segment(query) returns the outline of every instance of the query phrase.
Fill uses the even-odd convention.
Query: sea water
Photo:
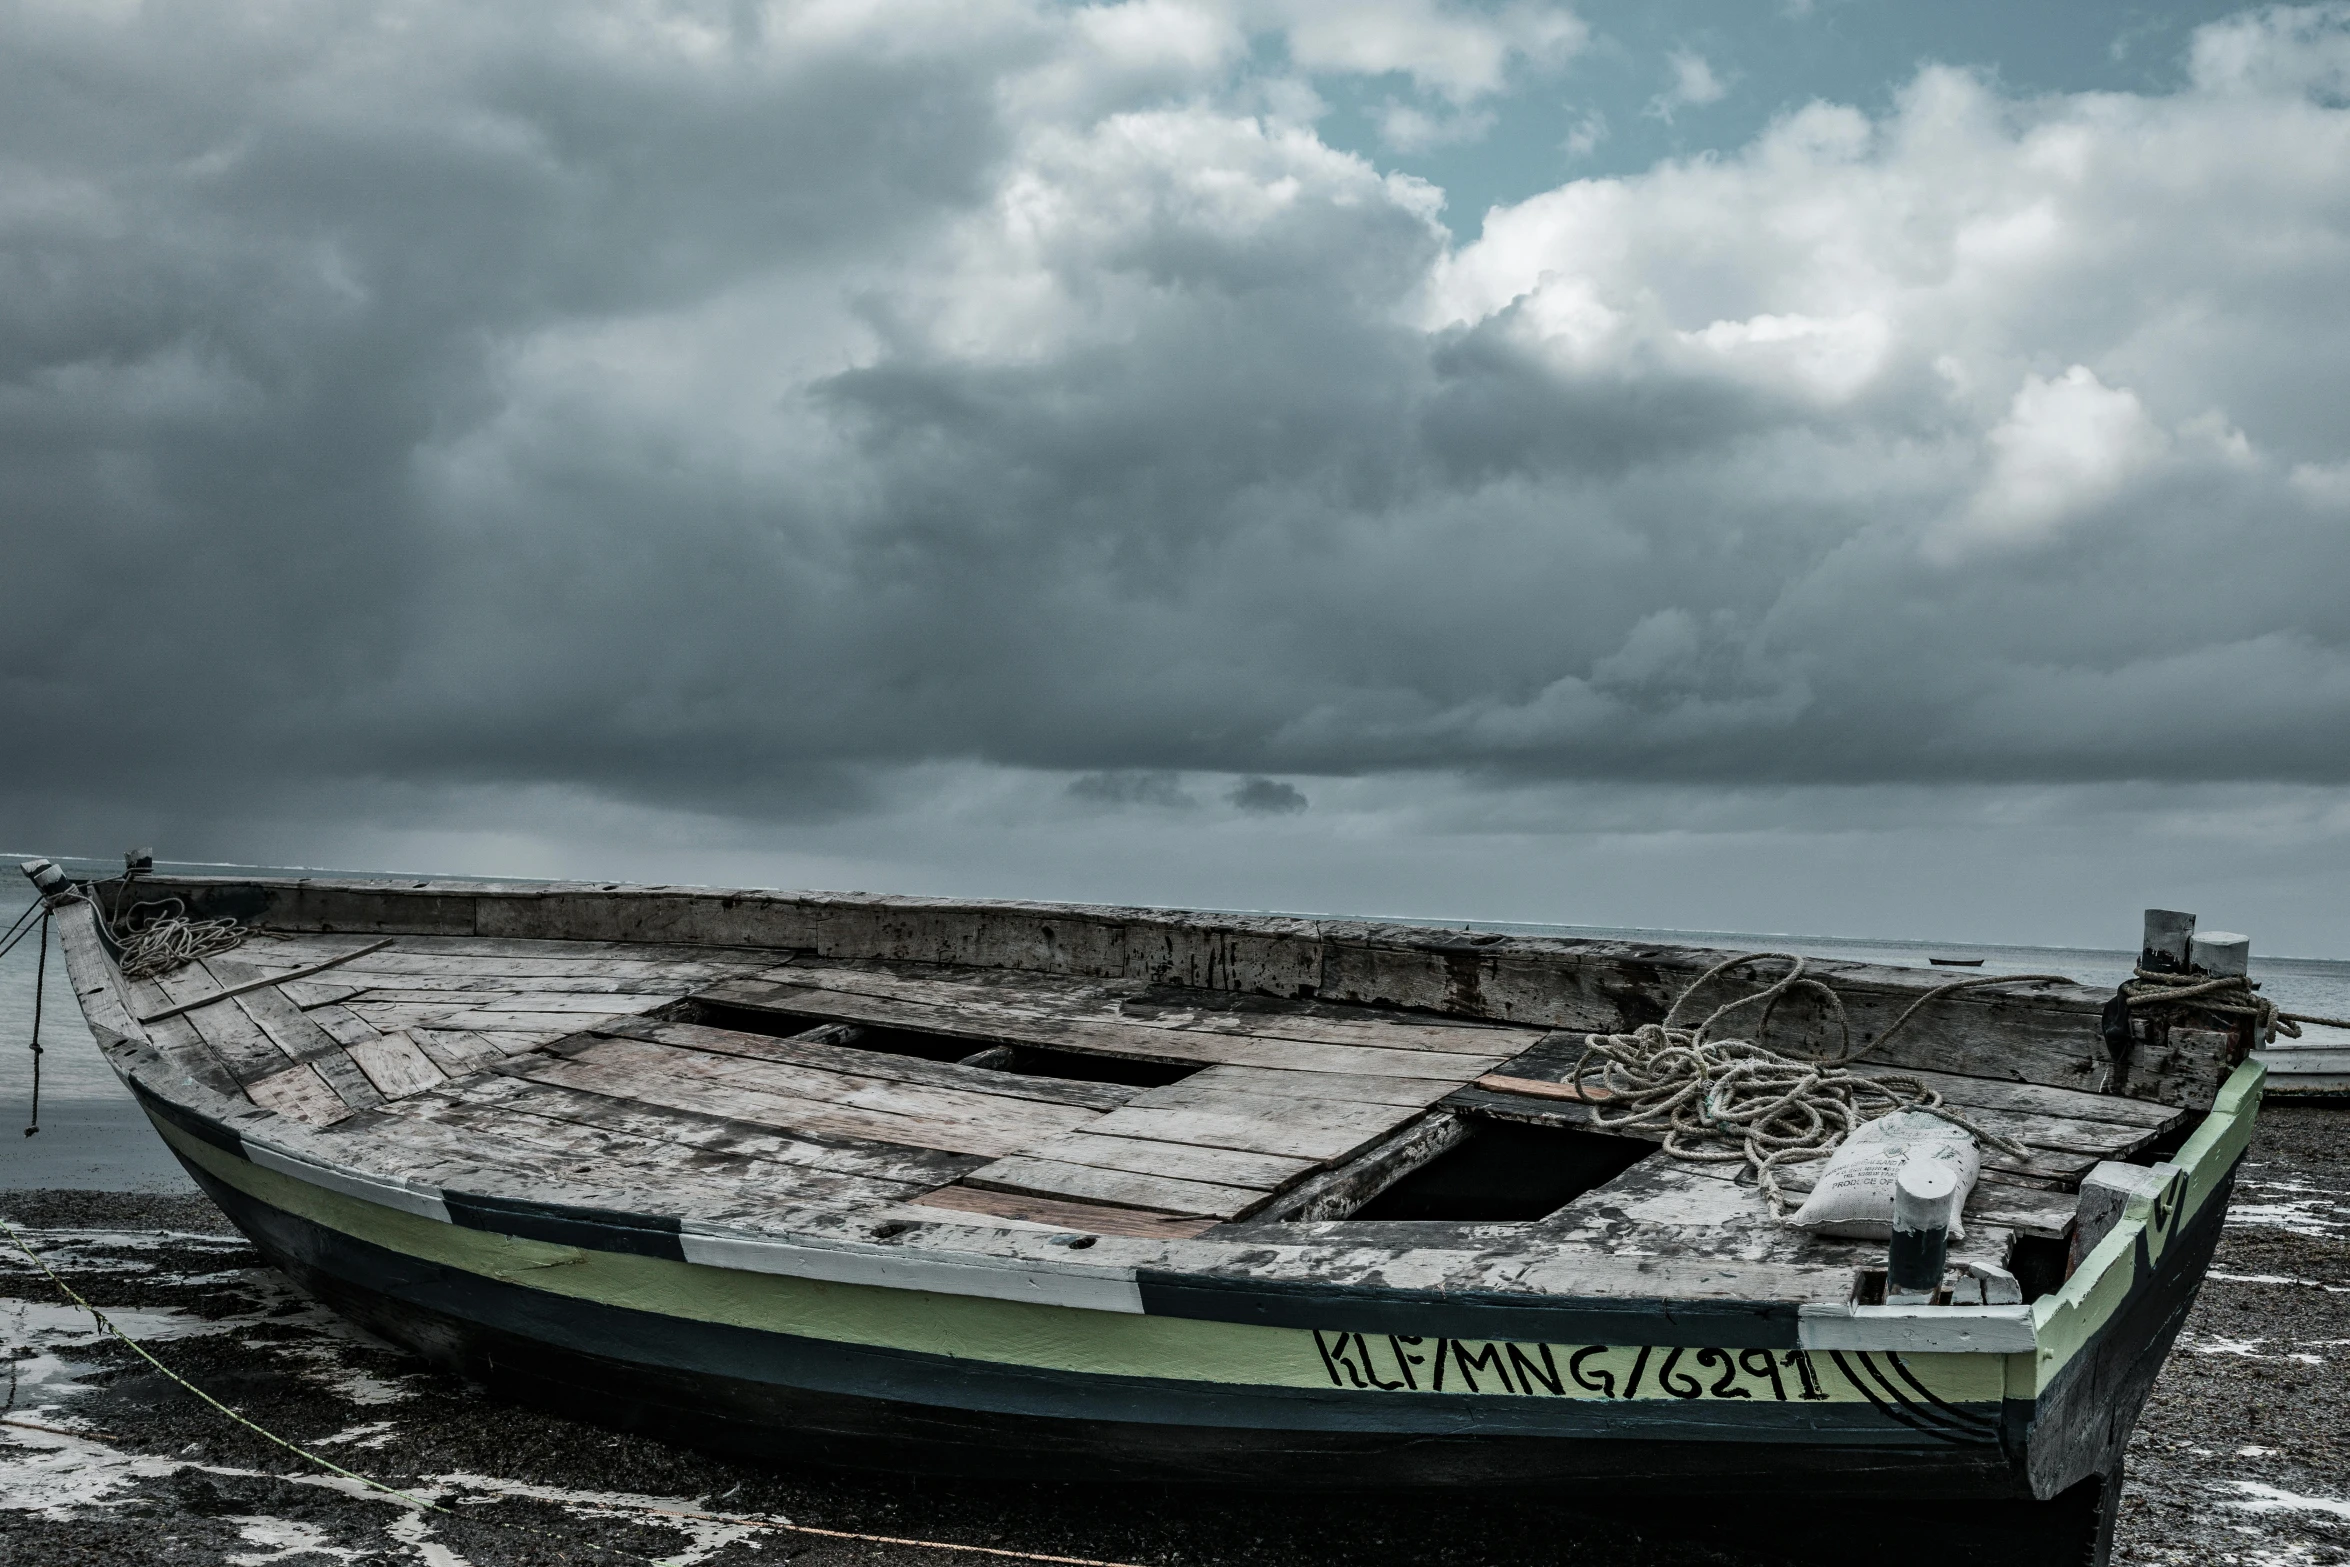
[[[31,1036],[39,959],[37,931],[0,961],[0,1190],[64,1187],[109,1190],[187,1189],[188,1182],[101,1057],[81,1017],[54,934],[50,937],[42,1007],[41,1132],[22,1136],[31,1114]],[[2015,946],[1708,930],[1667,930],[1493,922],[1408,921],[1404,923],[1515,935],[1618,939],[1746,952],[1770,952],[1925,969],[1934,957],[1980,959],[1981,966],[1943,969],[1949,976],[2057,973],[2098,988],[2114,987],[2130,975],[2136,954],[2124,950]],[[2264,993],[2288,1011],[2350,1018],[2350,960],[2262,956],[2255,950],[2251,968]],[[26,909],[30,889],[0,893],[0,928]],[[2350,1032],[2310,1027],[2307,1039],[2350,1045]],[[104,866],[73,864],[66,868],[78,874],[105,874]]]

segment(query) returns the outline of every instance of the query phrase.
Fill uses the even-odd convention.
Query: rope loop
[[[1825,1158],[1862,1123],[1902,1109],[1926,1112],[2021,1160],[2027,1150],[1955,1112],[1919,1078],[1895,1074],[1871,1076],[1852,1070],[1852,1063],[1886,1045],[1927,1003],[1959,991],[1986,986],[2068,981],[2054,975],[1972,976],[1922,992],[1876,1039],[1857,1049],[1842,998],[1829,984],[1808,974],[1805,958],[1788,953],[1751,953],[1730,957],[1704,971],[1676,999],[1662,1020],[1615,1034],[1589,1034],[1568,1082],[1605,1093],[1587,1095],[1599,1130],[1641,1129],[1659,1135],[1667,1155],[1689,1162],[1746,1164],[1776,1214],[1783,1218],[1788,1204],[1779,1182],[1780,1167]],[[1810,1059],[1761,1044],[1778,1004],[1794,994],[1816,998],[1834,1024],[1838,1045],[1832,1054]],[[1770,961],[1784,962],[1787,970],[1770,984],[1722,1003],[1692,1026],[1677,1021],[1698,991],[1735,968]],[[1760,1006],[1753,1039],[1714,1036],[1717,1027],[1734,1012]]]
[[[182,900],[174,897],[134,905],[126,918],[134,922],[142,911],[155,910],[146,923],[132,933],[118,937],[121,954],[120,967],[124,977],[135,980],[157,977],[202,958],[235,950],[246,938],[234,918],[191,919]]]

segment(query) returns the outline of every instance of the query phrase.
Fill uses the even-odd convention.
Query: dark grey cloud
[[[1229,790],[1227,798],[1237,809],[1254,814],[1271,815],[1291,815],[1307,811],[1310,803],[1306,795],[1292,784],[1263,777],[1248,777]]]
[[[0,626],[0,713],[45,749],[17,807],[39,818],[166,789],[195,816],[343,789],[538,787],[758,821],[879,810],[911,769],[947,765],[1039,774],[1076,806],[1303,808],[1296,779],[1456,774],[1489,781],[1795,785],[2350,779],[2350,281],[2350,133],[2341,13],[2263,13],[2203,35],[2189,85],[2167,96],[2009,102],[1973,78],[1927,70],[1885,120],[1815,105],[1741,155],[1569,186],[1492,215],[1476,243],[1454,247],[1429,192],[1266,115],[1228,18],[1203,7],[1196,39],[1112,48],[1108,21],[1022,6],[781,12],[610,3],[539,15],[420,4],[404,12],[16,11],[0,29],[0,430],[12,612]],[[1136,37],[1180,14],[1129,8]]]

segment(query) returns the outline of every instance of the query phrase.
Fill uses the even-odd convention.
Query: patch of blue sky
[[[1547,63],[1515,58],[1502,91],[1457,102],[1420,86],[1404,71],[1359,75],[1312,72],[1313,87],[1328,109],[1317,125],[1323,139],[1386,168],[1421,176],[1447,192],[1445,218],[1459,238],[1475,238],[1486,212],[1580,178],[1637,173],[1666,160],[1729,154],[1750,142],[1775,118],[1823,99],[1881,116],[1922,67],[1937,64],[1969,69],[1997,82],[2010,97],[2102,91],[2161,94],[2184,82],[2186,50],[2195,27],[2246,9],[2238,3],[2187,3],[2153,6],[2086,0],[2060,6],[2005,0],[1930,5],[1892,0],[1824,0],[1750,4],[1724,0],[1620,0],[1576,8],[1589,33],[1581,48]],[[1278,59],[1278,39],[1258,43]]]

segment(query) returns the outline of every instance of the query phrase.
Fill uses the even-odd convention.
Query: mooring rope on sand
[[[559,1559],[565,1547],[578,1546],[608,1558],[642,1563],[646,1567],[674,1567],[674,1560],[650,1558],[591,1541],[572,1541],[547,1529],[457,1511],[429,1498],[386,1484],[339,1464],[265,1428],[188,1380],[115,1325],[105,1313],[72,1288],[29,1243],[13,1223],[0,1215],[0,1230],[67,1300],[88,1314],[102,1331],[121,1343],[162,1375],[229,1420],[300,1459],[362,1487],[418,1510],[552,1542]],[[1137,1567],[1129,1563],[827,1528],[777,1519],[589,1500],[569,1504],[629,1517],[720,1523],[829,1539],[961,1553],[1064,1567]],[[18,1419],[0,1419],[0,1423],[80,1439],[96,1434],[68,1432]]]
[[[1590,1034],[1569,1081],[1581,1090],[1596,1067],[1595,1124],[1603,1130],[1662,1127],[1666,1154],[1688,1162],[1742,1162],[1752,1170],[1775,1215],[1784,1218],[1787,1204],[1778,1182],[1779,1166],[1825,1158],[1864,1122],[1900,1110],[1919,1110],[1951,1123],[2015,1158],[2028,1159],[2028,1150],[1949,1109],[1940,1093],[1917,1078],[1896,1074],[1869,1076],[1851,1069],[1849,1064],[1881,1048],[1927,1004],[1955,992],[1996,985],[2070,981],[2055,975],[1973,976],[1924,991],[1872,1042],[1855,1051],[1842,999],[1827,983],[1809,976],[1805,958],[1789,953],[1753,953],[1730,958],[1706,970],[1678,997],[1661,1022],[1614,1034]],[[1799,993],[1818,996],[1836,1025],[1841,1045],[1834,1056],[1814,1059],[1787,1054],[1759,1043],[1780,1000]],[[1783,960],[1790,968],[1776,983],[1722,1004],[1694,1026],[1676,1026],[1675,1019],[1702,987],[1734,967],[1766,960]],[[1764,1009],[1753,1039],[1711,1038],[1712,1031],[1728,1014],[1758,1005]],[[1609,1114],[1614,1105],[1630,1106],[1629,1113]]]

